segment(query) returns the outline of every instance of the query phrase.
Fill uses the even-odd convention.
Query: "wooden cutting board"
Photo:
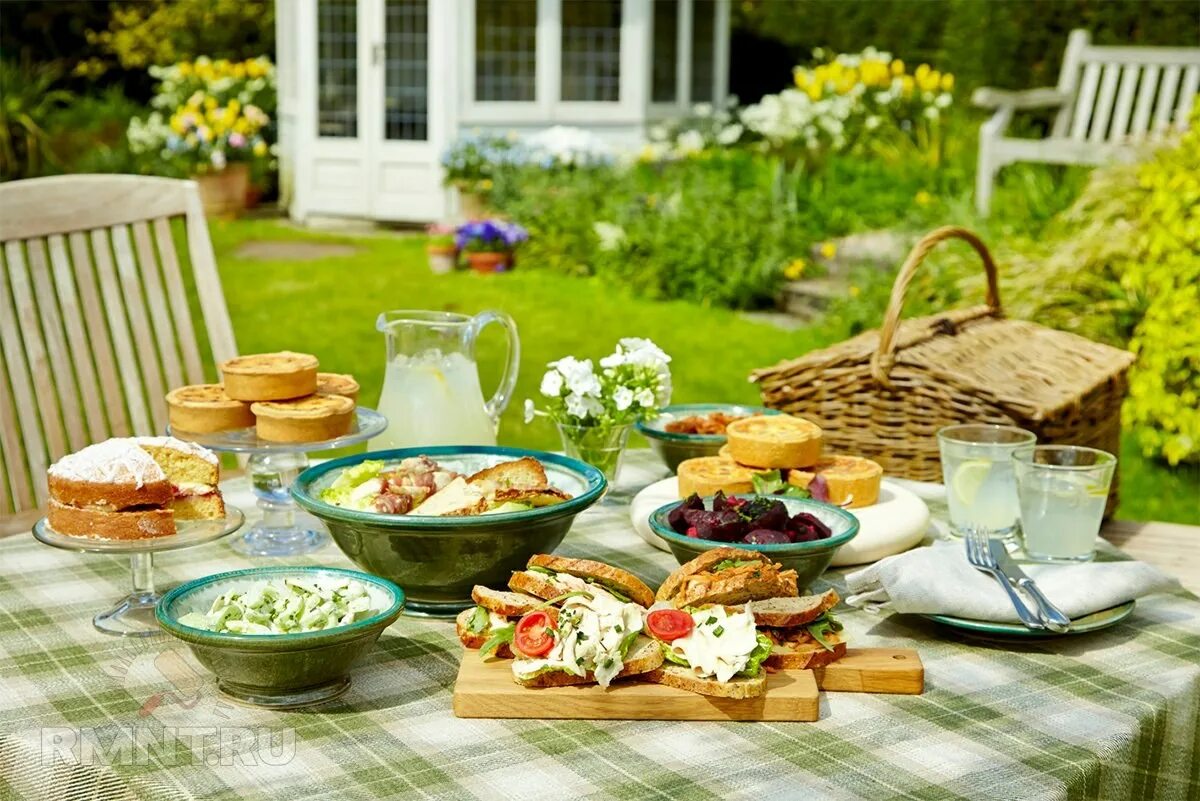
[[[916,694],[923,690],[923,667],[916,651],[900,649],[849,649],[846,656],[832,665],[818,670],[782,671],[768,675],[768,692],[757,698],[737,700],[704,696],[671,687],[632,680],[617,682],[606,690],[594,684],[534,689],[523,687],[513,682],[510,660],[481,660],[475,651],[465,651],[454,690],[452,707],[459,718],[608,719],[798,721],[816,721],[819,716],[818,688],[839,691]]]

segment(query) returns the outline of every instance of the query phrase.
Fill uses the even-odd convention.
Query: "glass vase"
[[[557,422],[565,453],[569,456],[590,464],[601,471],[611,486],[615,485],[631,429],[633,424],[575,425]]]

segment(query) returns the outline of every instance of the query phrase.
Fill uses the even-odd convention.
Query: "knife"
[[[1036,603],[1040,619],[1049,630],[1059,633],[1068,632],[1071,622],[1069,618],[1050,602],[1033,580],[1028,577],[1008,553],[1003,543],[996,539],[990,539],[988,547],[991,554],[996,561],[1000,572],[1004,577],[1029,593]]]

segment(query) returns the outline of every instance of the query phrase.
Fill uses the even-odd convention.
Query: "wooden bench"
[[[976,185],[976,206],[981,215],[988,214],[995,176],[1002,167],[1017,162],[1094,165],[1134,159],[1147,147],[1185,129],[1200,85],[1200,48],[1094,46],[1087,31],[1075,30],[1070,33],[1057,86],[1016,92],[984,87],[975,91],[972,104],[996,111],[981,128]],[[1016,111],[1058,108],[1049,136],[1041,139],[1010,138],[1005,135]]]

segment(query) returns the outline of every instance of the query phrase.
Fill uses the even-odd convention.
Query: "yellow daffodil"
[[[922,75],[918,74],[916,81],[919,88],[925,92],[933,92],[939,89],[941,82],[941,74],[936,70],[928,70]]]
[[[820,245],[819,250],[820,255],[825,259],[830,260],[836,256],[837,252],[837,246],[832,242],[825,242]]]
[[[793,70],[794,83],[797,89],[805,90],[809,84],[810,79],[807,71],[797,68]]]
[[[905,63],[900,59],[896,59],[891,62],[890,71],[893,76],[899,76],[905,73]]]
[[[204,106],[206,110],[211,111],[215,110],[218,106],[216,98],[211,96],[207,96],[204,100]]]
[[[253,146],[253,152],[255,156],[261,157],[267,154],[269,148],[264,140],[258,140]]]
[[[182,135],[186,129],[181,116],[177,114],[171,117],[169,124],[171,129],[176,133]]]
[[[907,98],[912,95],[915,87],[915,81],[912,75],[903,75],[901,78],[901,90],[904,97]]]
[[[177,65],[180,77],[189,77],[192,73],[192,65],[188,62],[182,62]]]
[[[802,277],[806,267],[806,262],[802,259],[797,258],[790,262],[784,269],[784,276],[789,280],[796,280]]]
[[[920,206],[927,206],[933,203],[934,199],[932,195],[927,190],[919,190],[916,194],[914,198],[915,203]]]
[[[931,70],[931,68],[928,64],[922,63],[917,68],[914,73],[915,79],[919,81],[926,77]]]
[[[818,83],[811,83],[806,90],[807,95],[814,101],[820,100],[822,96],[822,85]]]
[[[487,191],[492,189],[494,185],[493,180],[485,178],[480,180],[478,184],[479,188],[484,191]]]
[[[945,92],[949,92],[953,90],[954,86],[954,75],[950,73],[943,73],[941,80],[941,89]]]
[[[855,285],[851,285],[848,289],[849,295],[853,298],[857,298],[860,294],[860,288]]]

